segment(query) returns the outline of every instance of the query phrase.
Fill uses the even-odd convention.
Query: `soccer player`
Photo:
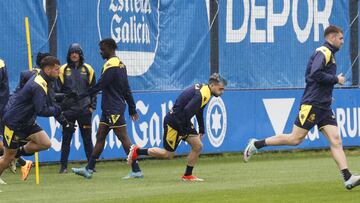
[[[74,124],[68,122],[62,114],[62,109],[65,110],[70,106],[70,100],[66,100],[61,104],[61,108],[56,105],[52,105],[48,98],[48,94],[50,86],[47,85],[58,77],[60,67],[58,59],[52,56],[46,56],[41,62],[41,70],[39,74],[32,77],[30,79],[21,90],[13,94],[6,105],[3,113],[4,135],[4,142],[5,150],[4,154],[0,159],[0,175],[13,159],[20,156],[29,156],[36,152],[45,150],[51,147],[51,142],[46,132],[41,129],[41,127],[36,124],[36,116],[50,117],[53,116],[62,124],[67,123],[68,127],[72,126],[75,127]],[[21,146],[23,141],[27,142],[25,145]]]
[[[164,119],[163,129],[164,127],[163,143],[164,149],[160,148],[140,148],[134,145],[132,146],[127,159],[130,165],[140,155],[148,155],[157,158],[172,158],[177,147],[182,139],[191,145],[191,151],[188,156],[188,160],[185,172],[181,179],[185,181],[202,181],[204,180],[192,175],[192,172],[201,152],[203,145],[201,139],[204,133],[203,109],[209,101],[211,96],[217,97],[222,95],[227,84],[226,80],[217,73],[215,73],[210,76],[208,84],[199,85],[201,84],[194,85],[186,89],[180,94],[171,110],[167,114]],[[195,130],[191,118],[196,115],[199,126],[199,133]]]
[[[0,59],[0,102],[0,122],[2,121],[3,110],[9,98],[9,88],[8,77],[5,63],[4,61]],[[2,156],[4,149],[2,141],[3,137],[3,128],[4,126],[0,123],[0,152]],[[6,184],[6,182],[4,182],[0,177],[0,184]]]
[[[72,168],[72,171],[76,174],[87,178],[91,178],[96,164],[96,159],[98,159],[104,148],[106,137],[110,130],[114,131],[116,136],[121,141],[124,151],[128,154],[131,146],[131,142],[128,135],[126,125],[124,111],[125,113],[126,103],[128,104],[129,113],[133,121],[137,121],[139,117],[136,111],[135,104],[128,82],[126,67],[115,54],[115,50],[117,49],[117,44],[112,38],[102,39],[99,44],[100,48],[100,53],[103,59],[107,59],[103,67],[101,76],[96,85],[92,88],[84,95],[79,95],[80,98],[90,95],[94,95],[102,89],[102,100],[101,104],[102,114],[97,133],[97,140],[91,156],[86,167],[80,168]],[[137,178],[144,178],[137,161],[134,161],[131,166],[133,170],[126,176],[122,179]]]
[[[40,64],[41,60],[47,56],[51,56],[50,55],[49,53],[43,53],[39,52],[37,55],[36,62],[37,67],[30,71],[30,70],[23,71],[20,73],[20,77],[18,86],[16,87],[15,92],[20,91],[31,77],[40,72]],[[25,181],[27,178],[32,167],[33,162],[30,160],[26,160],[22,157],[20,157],[15,160],[11,161],[10,164],[9,168],[11,172],[16,173],[16,165],[15,161],[19,163],[21,167],[22,177],[21,179]]]
[[[96,83],[94,70],[90,65],[84,62],[84,58],[83,51],[78,43],[74,43],[69,46],[67,57],[67,63],[60,68],[60,73],[59,78],[57,81],[57,92],[68,94],[75,91],[78,94],[83,94]],[[78,101],[68,110],[64,112],[64,115],[68,121],[74,123],[77,121],[80,129],[84,145],[84,149],[88,162],[93,150],[93,146],[91,138],[91,125],[92,113],[96,108],[96,95],[92,95],[84,98]],[[70,150],[70,143],[75,129],[69,129],[63,126],[62,134],[61,157],[60,162],[61,164],[59,173],[67,173],[67,167]]]
[[[4,153],[3,137],[3,133],[4,127],[1,122],[2,118],[3,111],[7,102],[9,98],[9,89],[7,71],[6,66],[4,61],[0,59],[0,99],[1,97],[0,106],[0,155],[1,157]],[[22,167],[22,180],[26,180],[32,165],[32,163],[33,162],[24,160],[21,156],[20,158],[19,156],[18,163],[20,163]],[[16,165],[15,161],[13,161],[9,163],[9,168],[11,172],[16,173]],[[1,180],[0,183],[5,183],[5,182]]]
[[[336,84],[344,85],[345,78],[342,74],[336,75],[336,66],[334,54],[340,49],[344,42],[343,37],[343,31],[337,26],[331,25],[326,28],[324,33],[325,43],[320,47],[315,50],[308,63],[305,75],[306,86],[302,97],[300,109],[292,130],[291,134],[280,134],[261,140],[251,139],[245,149],[243,157],[244,161],[248,162],[252,155],[256,153],[260,149],[267,146],[275,146],[290,145],[295,146],[300,144],[308,133],[316,124],[322,132],[327,138],[329,142],[332,155],[343,177],[345,187],[350,190],[360,184],[360,176],[356,176],[351,174],[348,168],[346,157],[344,152],[341,138],[338,131],[337,122],[331,108],[333,87]]]

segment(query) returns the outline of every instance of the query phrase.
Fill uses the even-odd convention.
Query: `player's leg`
[[[59,173],[67,173],[67,169],[68,159],[70,151],[70,145],[73,135],[73,134],[75,131],[75,129],[70,129],[63,125],[62,128],[62,140],[61,149],[60,168]],[[75,120],[73,119],[67,118],[69,122],[74,123],[75,123]]]
[[[23,158],[23,157],[19,157],[14,159],[10,162],[9,167],[10,171],[15,174],[16,172],[16,162],[22,167],[22,171],[23,171],[23,167],[29,168],[28,167],[29,163],[31,166],[32,162],[33,161],[28,161]],[[18,145],[19,147],[24,145],[29,141],[23,140],[19,140]],[[0,143],[3,148],[4,150],[5,148],[3,144],[3,140],[1,139],[0,139],[1,140]],[[2,153],[1,156],[3,155]]]
[[[3,131],[0,126],[0,157],[3,156],[5,148],[3,144],[3,133],[2,133]],[[9,168],[12,173],[16,173],[16,166],[15,159],[13,160],[9,163]],[[1,185],[1,180],[0,183]]]
[[[260,149],[267,146],[295,146],[299,144],[303,141],[307,134],[309,130],[301,128],[295,125],[294,124],[292,132],[289,134],[280,134],[272,136],[262,140],[250,139],[250,140],[244,151],[243,158],[243,159],[246,163],[251,157],[254,154]]]
[[[97,160],[103,151],[105,145],[105,141],[110,129],[109,128],[106,124],[100,123],[99,126],[96,137],[97,137],[97,140],[91,156],[87,166],[86,168],[92,170],[95,168],[96,162],[96,158]]]
[[[17,149],[15,149],[5,148],[3,156],[1,156],[0,161],[0,177],[1,175],[6,168],[8,168],[10,162],[14,159],[15,159],[16,153],[17,153]]]
[[[0,156],[2,156],[4,152],[5,148],[3,143],[3,139],[4,125],[1,121],[1,118],[0,120]],[[9,167],[10,171],[15,174],[16,172],[16,159],[15,159],[10,162]],[[0,183],[1,185],[1,180]]]
[[[0,117],[0,155],[1,157],[4,153],[5,148],[3,142],[4,137],[3,139],[4,134],[3,136],[4,132],[4,125]]]
[[[1,125],[1,134],[5,133],[2,141],[2,145],[4,149],[3,154],[0,158],[0,176],[6,168],[8,168],[9,165],[12,160],[14,160],[17,153],[18,143],[16,139],[14,139],[18,134],[16,133],[12,130],[5,126]],[[1,179],[0,179],[0,184],[7,184]]]
[[[323,133],[327,138],[330,144],[330,147],[332,155],[342,175],[344,180],[344,184],[347,189],[351,189],[354,187],[358,186],[360,183],[360,176],[356,176],[352,175],[348,168],[346,156],[343,149],[342,140],[340,136],[338,131],[338,127],[334,125],[326,125],[321,128],[321,129]]]
[[[154,148],[149,148],[148,152],[149,156],[157,158],[168,159],[172,159],[174,157],[175,153],[173,151],[169,151],[165,149],[161,148],[153,147]]]
[[[16,172],[16,159],[12,160],[9,164],[9,168],[11,172],[15,174]],[[5,147],[4,149],[2,134],[0,136],[0,156],[3,156],[4,152]],[[1,185],[1,180],[0,183]]]
[[[321,128],[321,130],[323,133],[327,138],[330,144],[330,147],[332,155],[337,165],[340,170],[348,168],[346,157],[343,149],[342,140],[338,132],[338,130],[337,126],[331,125],[326,125]]]
[[[37,152],[49,149],[51,146],[51,142],[46,132],[42,130],[39,126],[35,125],[37,126],[33,127],[33,131],[31,132],[35,132],[28,137],[26,138],[30,141],[28,143],[18,149],[18,151],[16,157],[23,156],[30,156]],[[29,174],[32,167],[33,162],[29,160],[27,160],[26,162],[25,160],[25,165],[21,167],[22,175],[22,180],[27,180]]]
[[[2,135],[0,135],[0,155],[1,157],[4,153],[4,148]]]
[[[91,155],[93,151],[93,145],[91,137],[91,119],[92,115],[90,114],[83,114],[78,120],[79,127],[81,134],[83,140],[85,153],[88,161],[90,160]]]
[[[102,152],[104,148],[105,144],[105,140],[109,131],[109,128],[107,124],[105,123],[100,122],[99,127],[97,133],[97,140],[91,156],[86,167],[76,168],[72,168],[72,171],[76,174],[88,179],[92,178],[92,174],[96,164],[96,159],[98,159]]]
[[[30,156],[34,154],[36,152],[49,149],[51,146],[51,142],[48,135],[47,134],[41,127],[36,124],[31,125],[25,128],[19,132],[14,133],[18,133],[21,139],[26,139],[28,142],[24,145],[19,147],[18,150],[16,157],[23,156]],[[19,142],[18,145],[20,145]]]
[[[118,139],[121,141],[123,148],[126,154],[128,155],[130,150],[131,145],[132,145],[127,132],[127,129],[126,124],[125,126],[117,127],[118,128],[113,128],[113,130]],[[140,171],[140,168],[139,168],[134,172],[139,171]]]
[[[310,129],[314,127],[322,118],[323,110],[317,108],[310,105],[302,104],[300,110],[296,118],[291,134],[280,134],[272,136],[262,140],[250,139],[244,151],[243,155],[243,159],[246,163],[250,158],[254,154],[260,149],[267,146],[295,146],[301,143],[304,139]]]
[[[164,149],[159,148],[155,147],[151,148],[139,148],[139,147],[135,145],[131,146],[127,159],[129,166],[135,160],[136,160],[138,156],[143,155],[148,156],[146,155],[156,158],[166,158],[170,159],[174,157],[174,152],[176,149],[178,145],[180,140],[178,134],[178,132],[169,125],[165,116],[165,120],[163,125],[164,129],[163,142]]]
[[[132,164],[133,161],[137,159],[138,156],[150,156],[155,158],[164,159],[172,159],[174,156],[174,151],[168,151],[168,150],[156,147],[148,148],[141,148],[135,145],[132,145],[127,159],[129,165]]]
[[[25,160],[24,158],[20,156],[21,157],[17,157],[17,162],[21,167],[22,177],[21,179],[25,181],[27,178],[32,167],[33,162],[30,160]],[[26,140],[19,140],[19,147],[23,146],[29,142],[25,139]],[[16,165],[14,162],[14,166],[16,170]],[[13,163],[14,159],[13,161],[10,163]]]
[[[23,146],[19,148],[18,153],[18,155],[23,156],[28,156],[33,154],[33,153],[49,149],[51,146],[51,142],[46,132],[42,130],[40,131],[39,131],[30,135],[27,139],[29,140],[29,142]]]
[[[185,181],[203,181],[203,179],[197,178],[198,177],[192,175],[192,172],[194,167],[197,162],[199,157],[202,150],[203,145],[199,135],[195,134],[192,134],[187,137],[186,142],[188,142],[190,144],[191,148],[191,150],[188,156],[188,160],[185,173],[184,174],[182,178]]]
[[[303,141],[306,136],[309,130],[301,128],[295,125],[294,125],[291,133],[289,134],[281,134],[275,135],[271,137],[264,139],[264,143],[262,145],[260,140],[255,142],[255,148],[256,146],[258,150],[259,149],[265,146],[284,146],[282,145],[289,146],[294,146],[298,145]]]
[[[197,161],[202,150],[203,145],[200,139],[200,136],[198,135],[189,135],[187,139],[186,140],[190,145],[191,146],[191,150],[188,156],[188,165],[193,166],[195,165]],[[191,175],[190,173],[189,175]]]
[[[129,154],[131,145],[132,145],[127,132],[127,128],[126,125],[124,125],[117,127],[113,128],[113,130],[118,139],[121,141],[124,150],[127,155]],[[123,179],[138,178],[143,178],[143,175],[140,168],[137,160],[135,160],[131,163],[131,167],[132,171],[129,174],[124,177],[123,178]]]

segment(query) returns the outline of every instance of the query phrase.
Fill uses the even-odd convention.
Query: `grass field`
[[[141,161],[141,166],[146,178],[135,180],[121,180],[121,177],[127,174],[129,170],[124,161],[100,162],[97,166],[98,171],[90,181],[70,173],[63,175],[58,174],[58,165],[41,166],[41,185],[35,185],[34,170],[26,182],[20,181],[20,173],[14,175],[7,171],[2,176],[8,183],[8,185],[0,185],[0,202],[106,202],[236,202],[317,202],[337,202],[356,203],[360,202],[360,187],[349,191],[344,188],[342,180],[328,151],[312,152],[300,152],[264,153],[257,155],[247,164],[243,163],[240,154],[229,154],[213,156],[202,156],[198,165],[193,171],[206,181],[201,183],[191,183],[179,181],[185,167],[185,157],[181,157],[174,160],[149,160]],[[350,168],[355,172],[360,172],[360,152],[353,150],[347,151]],[[77,167],[81,165],[73,163],[69,167]]]

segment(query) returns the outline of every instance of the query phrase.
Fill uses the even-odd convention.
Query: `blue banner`
[[[209,39],[207,9],[204,1],[177,1],[169,0],[117,1],[105,0],[89,1],[85,0],[77,1],[58,1],[59,16],[58,25],[58,56],[65,64],[68,47],[71,43],[76,42],[81,43],[85,56],[85,62],[93,66],[99,75],[104,62],[100,57],[98,45],[99,41],[105,38],[113,38],[119,47],[116,53],[127,67],[130,84],[133,90],[168,90],[181,89],[196,82],[205,81],[209,75]]]
[[[336,61],[338,65],[338,72],[344,73],[349,81],[351,81],[351,66],[349,48],[350,37],[348,1],[338,0],[319,0],[309,1],[287,0],[276,1],[274,0],[263,1],[247,0],[226,0],[220,1],[219,24],[219,63],[220,71],[229,81],[229,88],[268,88],[291,87],[304,87],[304,75],[307,63],[310,57],[317,47],[320,47],[324,41],[323,36],[325,28],[330,24],[334,24],[341,27],[344,32],[344,44],[342,48],[336,55]]]
[[[203,139],[204,146],[203,153],[242,152],[250,138],[262,139],[275,134],[291,132],[293,124],[298,112],[302,90],[265,90],[263,91],[228,91],[220,98],[212,98],[204,111],[204,117],[206,133]],[[140,121],[134,122],[127,116],[127,125],[129,136],[134,143],[142,147],[163,147],[163,118],[173,105],[180,91],[145,93],[138,93],[134,94],[138,113],[140,117]],[[336,89],[334,95],[336,99],[333,106],[339,128],[339,132],[343,140],[344,146],[358,146],[360,142],[360,103],[359,99],[360,95],[360,89]],[[40,161],[58,161],[60,157],[61,143],[62,139],[60,125],[52,118],[42,118],[37,121],[50,136],[52,144],[51,149],[40,153]],[[328,144],[326,139],[319,131],[317,127],[310,131],[303,143],[295,147],[271,147],[267,150],[284,149],[302,149],[327,148]],[[121,144],[111,130],[106,140],[105,149],[101,155],[101,159],[126,158],[125,154]],[[85,160],[85,155],[81,138],[77,129],[71,144],[70,160]],[[97,110],[93,117],[92,126],[92,138],[94,145],[96,140],[96,134],[101,112]],[[178,154],[187,154],[191,148],[183,141],[176,152]],[[196,119],[194,119],[195,126],[197,127]]]
[[[33,64],[35,64],[36,54],[40,51],[44,52],[48,50],[48,45],[47,41],[48,37],[48,26],[45,11],[45,5],[43,4],[44,0],[34,0],[30,1],[16,0],[2,0],[0,3],[0,12],[2,16],[0,19],[0,42],[1,40],[0,56],[6,63],[9,77],[10,89],[14,90],[18,82],[20,72],[29,68],[28,61],[28,53],[25,28],[25,17],[28,17],[30,33],[31,45],[33,56]]]
[[[180,91],[175,91],[197,82],[206,82],[209,75],[209,51],[210,47],[209,30],[213,22],[209,22],[209,0],[182,1],[168,0],[98,0],[94,1],[82,0],[76,1],[64,0],[58,1],[57,24],[58,57],[64,64],[70,43],[79,42],[84,50],[85,61],[95,68],[98,78],[104,62],[100,56],[97,42],[108,37],[113,38],[119,47],[117,54],[127,66],[131,89],[145,91],[135,94],[137,109],[141,117],[139,121],[133,124],[128,117],[128,132],[133,142],[142,147],[162,147],[162,124],[165,114],[171,107]],[[343,47],[336,55],[338,73],[342,72],[347,76],[347,81],[351,81],[351,69],[349,47],[350,43],[348,1],[320,0],[307,1],[289,0],[221,0],[219,4],[219,61],[220,71],[229,81],[228,88],[258,88],[303,87],[305,68],[312,52],[323,43],[324,28],[331,23],[343,27],[345,43]],[[302,90],[279,90],[237,91],[227,91],[222,98],[213,98],[209,103],[204,113],[206,124],[206,134],[204,138],[204,153],[237,152],[243,150],[249,138],[254,137],[260,139],[277,133],[290,132],[298,110]],[[4,17],[0,19],[1,42],[0,57],[6,61],[9,73],[11,90],[15,89],[20,71],[28,68],[24,18],[29,17],[33,56],[39,51],[48,51],[48,30],[44,1],[40,0],[29,1],[11,0],[2,0],[0,4],[0,10]],[[345,146],[359,145],[360,118],[359,89],[341,89],[335,91],[334,111],[339,125],[339,131]],[[52,146],[48,151],[40,153],[40,161],[56,161],[60,160],[61,136],[60,125],[52,118],[41,118],[37,121],[44,128],[51,138]],[[101,158],[107,159],[125,157],[121,144],[111,132],[107,137],[106,146]],[[321,148],[329,146],[324,138],[315,127],[303,143],[296,148]],[[79,160],[86,159],[78,129],[71,144],[70,160]],[[100,110],[93,114],[92,127],[92,139],[94,143],[98,124],[100,119]],[[190,150],[184,141],[179,147],[177,154],[185,154]],[[157,90],[172,90],[164,92],[153,92]],[[270,149],[281,149],[289,147],[275,147]]]
[[[116,41],[119,47],[117,54],[127,66],[131,86],[133,90],[169,90],[182,89],[191,84],[206,81],[209,74],[210,43],[209,30],[213,22],[209,22],[209,0],[178,1],[172,0],[101,0],[91,1],[83,0],[75,1],[66,0],[57,2],[58,9],[56,18],[57,26],[58,57],[65,63],[69,45],[74,42],[80,42],[85,55],[85,61],[94,67],[98,77],[103,63],[98,50],[98,42],[102,39],[110,37]],[[343,27],[345,43],[343,47],[336,55],[339,73],[343,72],[351,82],[351,66],[349,50],[350,35],[349,8],[348,1],[320,0],[309,1],[287,0],[278,1],[270,0],[219,0],[219,70],[229,81],[229,88],[259,88],[304,87],[303,77],[306,65],[312,52],[323,43],[323,33],[326,25],[333,24]],[[0,51],[0,57],[5,60],[9,68],[11,90],[17,85],[19,72],[28,68],[24,16],[29,17],[33,56],[39,51],[48,51],[48,29],[44,1],[40,0],[29,1],[11,0],[0,1],[0,10],[4,17],[0,21],[1,39],[3,47]],[[13,10],[8,8],[16,8],[16,16]]]

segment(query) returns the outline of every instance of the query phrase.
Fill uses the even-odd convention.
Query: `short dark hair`
[[[330,25],[325,29],[324,33],[324,37],[328,36],[329,34],[336,33],[342,33],[343,35],[343,30],[339,27],[334,25]]]
[[[106,38],[102,40],[99,42],[99,45],[105,45],[105,46],[114,50],[116,50],[118,47],[114,39],[110,38]]]
[[[47,56],[51,56],[51,54],[50,53],[46,53],[38,52],[36,59],[36,64],[39,68],[40,66],[42,58],[43,59]]]
[[[221,76],[220,75],[219,73],[214,73],[210,76],[208,84],[217,84],[221,83],[225,86],[227,85],[227,81]]]
[[[60,65],[60,63],[58,59],[56,57],[52,56],[48,56],[44,57],[41,61],[40,66],[41,69],[43,69],[48,66]]]

